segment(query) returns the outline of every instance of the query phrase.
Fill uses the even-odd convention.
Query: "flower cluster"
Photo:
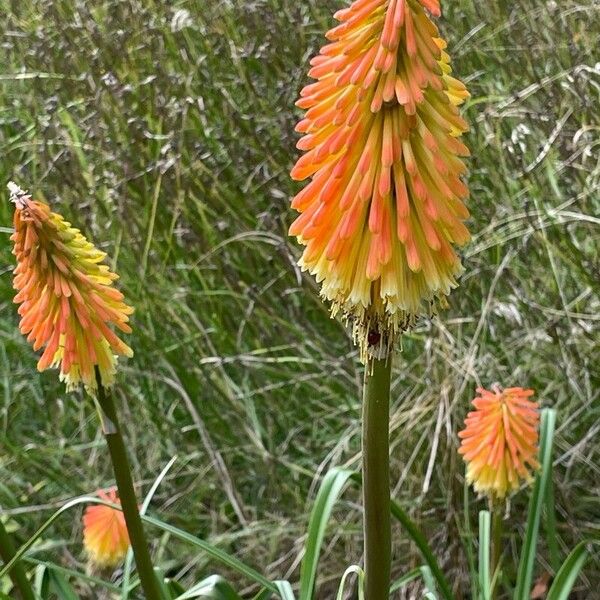
[[[91,561],[100,567],[113,567],[123,560],[130,545],[129,537],[123,512],[101,504],[87,507],[84,513],[83,520],[83,526],[84,546]],[[121,505],[115,490],[111,489],[106,492],[98,491],[99,498],[113,504]]]
[[[439,0],[358,0],[334,15],[340,23],[326,34],[329,42],[311,62],[310,76],[318,81],[303,88],[297,105],[308,112],[295,129],[304,135],[297,145],[304,153],[291,172],[293,180],[312,179],[291,203],[301,213],[289,230],[306,247],[299,264],[322,282],[322,296],[331,302],[333,315],[340,311],[353,326],[354,339],[361,346],[363,361],[374,341],[381,351],[389,350],[397,333],[411,326],[419,314],[431,314],[455,285],[462,266],[452,246],[466,243],[470,236],[463,222],[469,215],[463,201],[469,193],[461,178],[467,170],[461,158],[470,154],[458,137],[468,129],[456,106],[469,96],[463,84],[451,76],[450,60],[445,50],[446,45],[424,8],[434,15],[440,15]]]
[[[40,371],[56,366],[60,366],[60,376],[70,390],[82,383],[93,394],[97,387],[95,371],[97,365],[103,386],[111,386],[114,377],[116,361],[115,354],[132,356],[133,352],[110,328],[111,324],[127,334],[131,332],[128,321],[133,309],[123,302],[123,294],[111,286],[118,276],[102,263],[105,255],[59,215],[51,211],[47,204],[35,200],[11,182],[11,198],[15,204],[13,243],[17,264],[14,274],[14,287],[18,292],[13,301],[20,304],[18,311],[21,316],[20,329],[36,351],[45,347],[37,366]]]
[[[530,469],[538,469],[538,429],[539,417],[538,404],[530,400],[534,390],[515,387],[503,390],[496,388],[493,392],[481,388],[477,390],[479,396],[472,401],[475,411],[469,412],[465,422],[465,429],[458,434],[462,441],[459,451],[467,464],[467,479],[477,492],[501,499],[511,492],[517,490],[522,480],[529,481],[531,477]]]

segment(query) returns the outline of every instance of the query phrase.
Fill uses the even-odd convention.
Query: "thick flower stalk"
[[[127,322],[133,309],[123,302],[123,294],[111,285],[119,277],[102,262],[106,255],[97,249],[76,229],[42,202],[34,200],[16,185],[10,183],[11,199],[15,203],[13,243],[17,264],[14,274],[14,287],[18,292],[13,302],[20,304],[18,312],[21,316],[20,330],[36,350],[45,348],[37,366],[40,371],[53,367],[60,367],[60,377],[71,391],[81,383],[94,395],[97,385],[94,366],[98,366],[102,385],[108,387],[113,383],[117,355],[132,356],[133,352],[112,330],[111,325],[126,333],[132,332]]]
[[[84,546],[91,562],[100,567],[115,567],[123,560],[130,546],[129,537],[123,512],[104,505],[94,505],[87,508],[84,513],[83,520],[83,526]],[[121,505],[115,489],[106,491],[98,491],[99,498],[113,504]]]
[[[303,88],[298,106],[308,111],[295,129],[304,135],[297,147],[305,152],[290,173],[295,180],[311,180],[293,200],[292,206],[301,213],[289,230],[306,247],[299,263],[322,283],[321,295],[332,303],[332,314],[340,313],[352,324],[354,339],[359,345],[365,362],[370,348],[377,357],[389,352],[398,333],[410,327],[418,316],[432,314],[438,304],[443,305],[462,268],[453,246],[465,244],[470,236],[463,222],[469,215],[463,201],[469,193],[461,178],[467,170],[460,157],[470,153],[459,137],[468,127],[456,108],[469,95],[463,84],[451,76],[450,60],[444,49],[446,45],[428,14],[440,15],[439,0],[358,0],[334,15],[340,23],[326,34],[329,42],[311,62],[310,76],[318,81]]]
[[[131,356],[134,352],[112,331],[111,325],[127,333],[132,332],[127,322],[133,309],[124,303],[122,294],[111,285],[118,276],[102,263],[105,254],[96,249],[82,234],[42,202],[33,200],[30,195],[11,182],[9,187],[15,207],[13,243],[17,263],[13,285],[18,291],[15,298],[21,317],[20,329],[36,350],[46,347],[37,365],[40,371],[53,366],[60,366],[60,378],[66,382],[68,391],[82,384],[94,398],[109,451],[123,511],[123,517],[134,554],[141,585],[147,600],[160,600],[161,596],[139,511],[125,444],[115,404],[107,390],[113,382],[116,368],[116,354]],[[108,557],[115,536],[98,536],[94,547],[93,534],[89,539],[91,554],[101,560]]]
[[[467,480],[478,493],[487,495],[492,501],[505,499],[506,495],[517,490],[523,481],[531,481],[531,471],[538,468],[538,433],[539,415],[538,404],[529,399],[535,391],[516,387],[503,390],[498,387],[491,392],[480,387],[477,391],[479,395],[473,401],[474,411],[468,413],[465,423],[465,429],[458,434],[462,441],[459,451],[467,464]]]

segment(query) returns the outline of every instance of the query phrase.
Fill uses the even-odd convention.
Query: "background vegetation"
[[[361,366],[341,323],[330,320],[313,281],[295,267],[299,249],[285,233],[293,217],[288,201],[297,188],[287,175],[296,155],[294,125],[300,115],[292,106],[304,81],[308,58],[317,50],[340,2],[309,0],[197,0],[170,2],[147,0],[0,0],[0,184],[12,178],[58,208],[106,250],[121,276],[121,286],[136,309],[131,343],[137,355],[124,363],[116,393],[127,419],[137,479],[144,491],[170,458],[179,456],[150,510],[173,524],[218,543],[274,578],[293,575],[318,477],[333,464],[358,466]],[[600,529],[600,300],[599,296],[600,14],[595,0],[446,0],[441,27],[449,42],[456,72],[467,82],[473,97],[464,110],[472,126],[470,176],[473,241],[463,253],[466,272],[445,313],[406,337],[394,369],[392,417],[392,474],[394,495],[427,532],[458,589],[468,582],[465,549],[468,536],[463,517],[463,464],[456,453],[458,432],[477,385],[532,386],[543,404],[559,409],[555,473],[561,549]],[[54,373],[37,374],[31,349],[17,331],[17,314],[11,302],[10,205],[0,201],[0,504],[21,542],[64,500],[112,484],[111,470],[92,408],[83,396],[66,395]],[[320,580],[320,598],[330,598],[344,567],[360,558],[361,525],[355,489],[336,510]],[[83,567],[80,521],[63,518],[35,555]],[[218,568],[164,536],[154,549],[170,572],[189,581]],[[395,568],[399,574],[417,564],[414,550],[398,529],[395,538]],[[600,563],[596,554],[579,583],[579,598],[591,598],[600,585]],[[512,500],[507,528],[518,550],[526,493]],[[82,597],[97,597],[83,587]]]

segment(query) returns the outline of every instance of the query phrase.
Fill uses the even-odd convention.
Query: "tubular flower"
[[[122,294],[111,285],[119,277],[101,262],[106,256],[58,214],[52,212],[46,203],[34,200],[16,185],[10,183],[11,199],[16,205],[14,217],[13,252],[17,260],[13,284],[18,292],[13,301],[20,304],[18,311],[21,316],[20,329],[36,351],[45,347],[37,366],[39,371],[60,365],[60,377],[71,391],[81,383],[94,395],[96,389],[95,366],[99,368],[102,385],[107,387],[112,384],[116,367],[116,354],[132,356],[132,351],[109,327],[110,323],[126,333],[131,332],[128,321],[133,309],[124,303]]]
[[[472,401],[475,411],[469,412],[465,422],[465,429],[458,434],[462,441],[459,451],[467,464],[467,481],[474,486],[476,492],[500,499],[519,488],[521,480],[531,481],[530,469],[537,469],[539,411],[538,404],[528,399],[534,394],[534,390],[515,387],[502,390],[498,388],[491,392],[481,388],[477,390],[479,396]]]
[[[360,344],[363,361],[367,358],[368,351],[388,352],[397,334],[412,325],[418,315],[433,313],[438,303],[443,304],[463,267],[452,246],[466,243],[470,236],[463,222],[469,215],[463,202],[469,192],[460,178],[467,170],[460,157],[470,155],[467,147],[457,138],[468,129],[457,108],[469,95],[463,84],[451,76],[450,59],[444,50],[446,46],[424,8],[437,17],[440,13],[439,0],[356,0],[350,7],[335,13],[339,24],[326,34],[329,42],[311,62],[310,76],[318,81],[303,88],[297,106],[308,111],[295,129],[304,135],[296,146],[305,153],[297,162],[291,173],[293,180],[311,180],[293,200],[292,207],[301,213],[289,230],[306,247],[299,264],[322,282],[322,296],[332,303],[332,314],[341,313],[353,326],[354,341]]]
[[[113,567],[123,560],[130,545],[129,537],[123,513],[118,510],[102,505],[95,505],[86,508],[83,518],[83,524],[84,546],[91,560],[100,567]],[[121,505],[115,490],[111,488],[108,492],[98,491],[99,498],[108,502]]]

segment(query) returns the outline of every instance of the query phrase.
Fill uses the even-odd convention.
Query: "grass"
[[[313,281],[295,267],[299,249],[285,234],[293,216],[288,203],[297,188],[287,175],[296,156],[293,103],[304,81],[308,58],[318,49],[338,2],[309,0],[194,0],[169,3],[150,0],[104,0],[99,2],[0,0],[0,185],[12,179],[57,207],[107,252],[136,311],[130,343],[137,354],[123,365],[117,392],[133,447],[136,480],[144,492],[171,457],[179,457],[154,497],[150,512],[189,532],[213,541],[275,579],[298,573],[297,557],[318,479],[332,465],[358,466],[361,367],[342,325],[330,319]],[[543,404],[559,409],[555,456],[559,549],[563,553],[584,535],[600,533],[599,283],[600,72],[598,5],[592,0],[554,2],[538,0],[446,0],[442,24],[457,71],[473,95],[464,112],[472,126],[470,176],[473,241],[463,253],[466,272],[445,313],[406,336],[392,376],[392,479],[395,496],[432,539],[440,560],[457,589],[467,590],[462,464],[456,452],[458,431],[477,385],[533,386]],[[92,409],[83,397],[66,394],[53,373],[37,374],[31,350],[16,328],[17,316],[11,301],[10,205],[0,202],[0,505],[21,542],[64,500],[112,484],[110,467]],[[319,598],[331,598],[347,565],[360,559],[361,529],[357,493],[348,492],[335,517],[318,583]],[[52,530],[34,556],[81,568],[83,560],[79,519],[65,517]],[[165,534],[154,547],[168,573],[191,583],[218,569]],[[419,565],[415,551],[397,529],[394,542],[395,577]],[[513,500],[506,528],[518,556],[527,494]],[[581,599],[600,586],[600,560],[593,554],[577,587]],[[485,505],[471,498],[474,532],[476,511]],[[549,566],[546,551],[536,575]],[[83,583],[81,597],[96,597]]]

